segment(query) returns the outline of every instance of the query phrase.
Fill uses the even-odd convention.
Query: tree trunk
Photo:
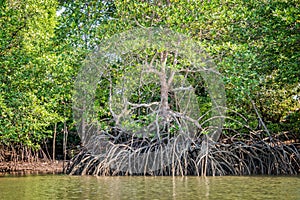
[[[66,157],[67,151],[66,149],[67,145],[67,141],[68,133],[67,128],[66,121],[64,121],[64,125],[63,134],[64,135],[63,138],[63,156],[64,154],[63,168],[65,168]]]
[[[57,129],[57,123],[55,123],[54,130],[53,141],[52,152],[53,150],[52,155],[52,160],[54,163],[55,159],[55,151],[56,141],[56,137],[57,131],[56,133]]]
[[[163,53],[162,51],[161,56],[161,73],[160,77],[161,93],[161,113],[165,121],[167,118],[169,108],[168,99],[168,93],[169,91],[167,78],[166,69],[166,65],[168,53],[167,52]]]

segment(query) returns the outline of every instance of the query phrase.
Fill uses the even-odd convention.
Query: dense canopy
[[[0,160],[6,160],[3,153],[4,149],[24,156],[25,151],[54,153],[56,145],[58,154],[62,154],[62,144],[66,155],[66,144],[68,139],[68,149],[72,149],[80,143],[73,118],[72,101],[75,80],[80,69],[85,65],[88,54],[99,51],[98,46],[116,34],[139,28],[161,27],[183,34],[199,43],[215,64],[216,68],[220,73],[225,86],[226,94],[227,115],[222,133],[229,137],[239,134],[239,138],[248,138],[252,130],[263,130],[263,136],[271,135],[287,141],[299,141],[300,133],[300,5],[298,0],[223,0],[201,1],[177,0],[136,1],[120,0],[109,1],[101,0],[80,0],[68,1],[46,0],[41,1],[27,0],[3,0],[0,5]],[[118,77],[122,77],[127,71],[114,64],[109,73],[113,80],[99,82],[95,96],[94,107],[103,130],[108,130],[112,125],[113,114],[109,102],[110,84],[116,84]],[[198,111],[199,116],[203,115],[211,109],[213,105],[202,77],[195,75],[188,77],[189,82],[198,88],[195,92],[198,102],[202,109]],[[149,85],[142,90],[152,100],[163,97],[152,96],[159,89],[154,85]],[[144,51],[131,58],[145,58]],[[73,157],[73,151],[69,151],[68,156]],[[189,66],[183,61],[180,66]]]

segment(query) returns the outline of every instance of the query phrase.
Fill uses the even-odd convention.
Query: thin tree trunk
[[[51,157],[49,152],[48,147],[45,140],[43,141],[44,143],[46,152],[44,152],[42,148],[40,151],[43,156],[43,158],[46,158],[48,160],[46,161],[51,160]]]
[[[63,138],[63,153],[64,157],[63,168],[65,168],[66,156],[67,152],[66,148],[67,144],[67,140],[68,134],[67,128],[66,121],[64,121],[64,126],[63,133],[64,137]]]
[[[56,141],[57,127],[57,123],[55,123],[54,130],[53,141],[52,152],[53,150],[52,155],[52,160],[54,163],[55,159],[55,151],[56,147],[55,149],[56,145]]]

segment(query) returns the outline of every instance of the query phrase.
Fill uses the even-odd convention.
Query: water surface
[[[187,200],[192,199],[241,199],[245,200],[264,199],[277,199],[300,200],[300,177],[233,177],[134,177],[105,177],[83,176],[52,175],[36,176],[30,175],[21,177],[11,176],[0,177],[0,199],[11,200],[20,199],[26,199],[30,200],[39,199],[111,199],[115,200],[120,199],[183,199]]]

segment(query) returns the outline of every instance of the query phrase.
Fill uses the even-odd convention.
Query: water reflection
[[[172,199],[176,200],[181,199],[300,199],[300,177],[206,177],[208,178],[200,177],[92,177],[86,176],[82,177],[58,175],[48,175],[46,176],[3,177],[0,178],[0,199],[94,199]]]

